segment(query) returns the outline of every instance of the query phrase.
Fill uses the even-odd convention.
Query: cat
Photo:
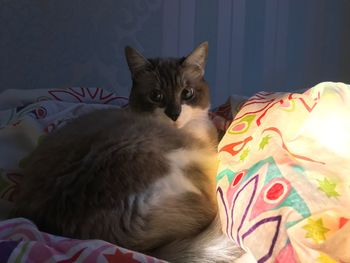
[[[23,171],[24,175],[13,213],[17,217],[25,217],[31,220],[43,231],[68,237],[83,239],[101,239],[118,245],[172,262],[205,262],[232,262],[243,253],[231,240],[222,233],[215,193],[216,155],[217,133],[208,117],[209,101],[209,87],[204,78],[204,70],[207,57],[208,45],[205,41],[185,57],[147,59],[132,47],[126,47],[125,52],[132,79],[132,84],[128,109],[113,109],[97,110],[80,117],[48,135],[31,154]]]

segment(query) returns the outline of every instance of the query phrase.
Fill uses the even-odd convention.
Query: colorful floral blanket
[[[219,146],[219,154],[220,164],[217,176],[217,192],[224,231],[243,248],[254,256],[258,262],[294,263],[299,262],[350,262],[350,90],[350,86],[342,83],[325,82],[317,85],[303,93],[274,93],[260,92],[246,101],[228,129]]]

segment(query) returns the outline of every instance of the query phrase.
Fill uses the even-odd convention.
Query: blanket
[[[293,263],[300,262],[350,262],[350,118],[350,86],[342,83],[324,82],[302,93],[281,93],[259,92],[245,102],[229,127],[218,148],[220,162],[217,178],[217,192],[223,231],[259,262]]]

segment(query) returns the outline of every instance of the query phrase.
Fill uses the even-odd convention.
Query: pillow
[[[259,92],[244,103],[219,144],[219,167],[217,177],[217,194],[223,231],[245,250],[253,255],[258,262],[350,262],[350,222],[350,175],[350,101],[350,86],[342,83],[325,82],[321,83],[301,94],[295,93],[279,93]]]

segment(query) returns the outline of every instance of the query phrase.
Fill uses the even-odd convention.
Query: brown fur
[[[126,52],[134,83],[130,99],[130,111],[115,109],[97,111],[78,118],[47,137],[32,154],[24,171],[24,178],[16,204],[14,215],[28,218],[34,221],[41,230],[73,238],[88,239],[102,239],[130,249],[143,252],[173,262],[230,262],[241,252],[222,234],[218,218],[215,191],[215,181],[216,161],[214,128],[205,115],[197,115],[185,123],[182,128],[175,128],[173,122],[160,120],[154,113],[155,109],[162,108],[166,114],[186,104],[205,112],[209,105],[208,87],[203,77],[207,46],[205,44],[185,58],[168,60],[147,60],[133,50],[127,49]],[[166,98],[163,105],[156,105],[150,101],[148,95],[156,85],[162,88]],[[189,101],[181,101],[181,92],[188,83],[194,86],[196,97]],[[210,251],[211,247],[219,244],[221,251]],[[196,137],[197,129],[202,134]],[[194,80],[188,77],[189,71]]]

